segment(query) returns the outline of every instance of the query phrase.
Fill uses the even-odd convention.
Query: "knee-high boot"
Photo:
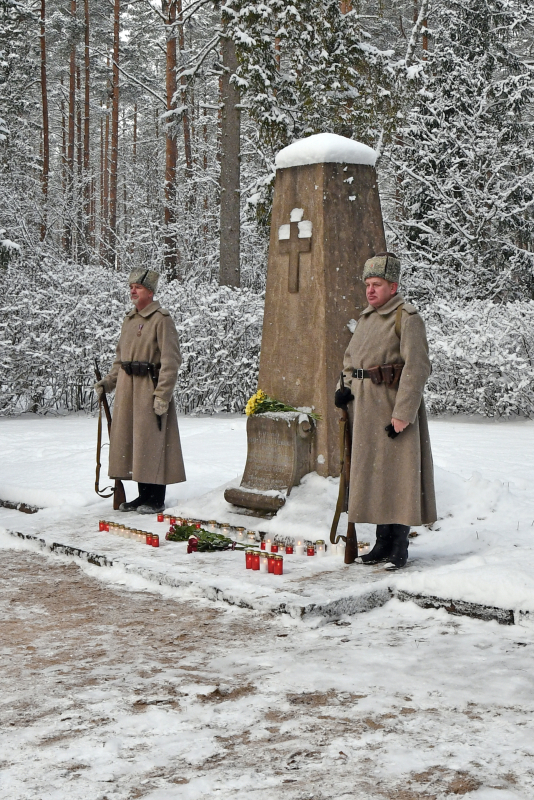
[[[371,565],[389,560],[393,545],[392,535],[390,529],[395,526],[383,524],[376,527],[376,541],[374,546],[370,552],[361,556],[361,562],[365,564]]]
[[[389,526],[391,530],[392,540],[392,547],[389,556],[389,560],[394,568],[401,568],[406,565],[408,558],[408,549],[410,526],[395,524]]]

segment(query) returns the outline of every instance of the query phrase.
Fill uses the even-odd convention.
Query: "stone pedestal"
[[[370,148],[332,134],[320,134],[290,145],[278,154],[270,239],[265,308],[258,385],[266,394],[297,408],[308,407],[321,415],[311,445],[308,471],[316,471],[323,476],[339,475],[338,412],[334,405],[334,394],[354,322],[366,306],[365,287],[361,279],[364,263],[371,255],[387,250],[386,246],[374,160],[376,155]],[[276,488],[280,447],[265,441],[261,448],[251,439],[256,423],[249,421],[248,435],[247,486],[260,490]],[[265,465],[261,486],[253,465]],[[247,505],[244,495],[239,504]]]
[[[264,414],[250,416],[247,421],[247,434],[248,452],[245,470],[240,488],[226,489],[224,499],[235,505],[262,512],[276,512],[282,507],[293,486],[298,484],[303,476],[312,470],[312,447],[314,428],[306,416],[289,412],[278,414]]]

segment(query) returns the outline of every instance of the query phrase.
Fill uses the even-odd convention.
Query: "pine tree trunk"
[[[91,191],[92,183],[90,175],[90,54],[89,47],[90,41],[89,36],[90,32],[89,17],[89,0],[84,0],[84,114],[83,155],[83,192],[84,214],[84,224],[86,243],[86,248],[92,248],[94,245],[93,237],[94,227],[93,218],[91,212]]]
[[[73,256],[73,238],[72,219],[74,195],[74,159],[75,137],[75,114],[76,92],[76,46],[74,41],[70,49],[69,70],[69,86],[68,119],[67,160],[67,210],[66,208],[67,218],[65,232],[65,244],[67,252]],[[77,7],[76,6],[76,0],[71,0],[71,4],[70,9],[73,20],[76,18]]]
[[[221,192],[220,209],[220,266],[219,281],[221,285],[240,286],[240,126],[239,91],[230,80],[231,75],[237,70],[237,62],[235,44],[230,38],[223,37],[221,42],[222,58],[224,73],[221,79],[221,169],[220,188]]]
[[[138,116],[137,103],[134,104],[133,127],[133,146],[132,155],[133,163],[135,166],[137,159],[137,140],[138,120]]]
[[[176,234],[176,177],[177,149],[175,133],[175,121],[174,117],[168,117],[166,123],[165,193],[165,223],[164,246],[165,251],[164,258],[167,275],[171,280],[178,278],[178,260]],[[167,28],[166,37],[166,97],[167,111],[171,112],[175,108],[176,82],[176,34],[175,27],[177,7],[176,0],[162,0],[162,7],[164,11]]]
[[[119,43],[120,21],[120,0],[114,0],[114,24],[113,47],[112,94],[111,154],[110,171],[109,204],[109,255],[108,260],[111,265],[118,266],[117,251],[117,196],[118,160],[119,112]]]
[[[81,74],[80,67],[77,65],[76,74],[77,102],[76,103],[76,148],[77,164],[76,179],[74,183],[74,204],[76,211],[77,225],[76,250],[77,258],[81,255],[84,260],[86,260],[86,243],[81,241],[80,234],[84,229],[83,208],[82,196],[80,191],[83,179],[83,157],[82,124],[81,87]]]
[[[103,187],[101,211],[101,261],[107,262],[108,258],[108,237],[109,207],[109,132],[110,128],[109,121],[109,96],[106,99],[106,113],[104,127],[103,156],[103,168],[102,172],[103,178]]]
[[[47,83],[46,48],[45,24],[46,20],[46,0],[41,0],[40,33],[41,77],[42,119],[43,132],[42,147],[43,164],[42,171],[43,213],[40,229],[40,238],[42,242],[46,236],[47,224],[48,188],[49,180],[50,152],[48,102]]]
[[[184,150],[186,166],[186,180],[191,179],[193,168],[192,161],[191,138],[191,130],[188,110],[185,110],[182,115],[182,119],[184,142]],[[184,27],[182,21],[183,17],[182,0],[177,0],[178,24],[178,31],[180,52],[184,52],[185,46]],[[184,87],[181,96],[181,102],[183,106],[187,106],[187,94]],[[181,86],[185,87],[187,82],[185,77],[181,76],[180,81]]]

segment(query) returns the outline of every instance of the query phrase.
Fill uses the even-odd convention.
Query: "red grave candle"
[[[169,522],[170,520],[170,524],[172,525],[176,524],[176,517],[172,516],[171,515]]]
[[[273,572],[276,575],[282,575],[283,573],[283,556],[279,556],[274,559],[273,558],[274,563],[274,567]]]
[[[286,553],[287,555],[295,553],[292,545],[286,545],[286,549],[285,547]]]
[[[159,535],[157,534],[152,534],[151,540],[152,539],[151,543],[153,547],[158,547],[160,546],[159,539]]]
[[[106,532],[109,532],[110,528],[110,527],[108,522],[105,523],[105,528],[104,528]]]
[[[106,529],[106,525],[105,521],[101,520],[99,522],[99,532],[104,532]]]
[[[151,546],[152,544],[152,533],[146,533],[146,544]]]
[[[275,559],[273,554],[269,554],[268,559],[268,572],[270,573],[274,573],[274,565]]]
[[[276,544],[271,544],[271,553],[277,553],[278,551],[278,545]]]
[[[266,549],[266,545],[265,541],[261,541],[260,545],[260,549],[263,551],[267,550]]]
[[[252,551],[248,550],[246,552],[246,569],[252,569]]]
[[[314,545],[311,545],[307,547],[307,555],[310,556],[314,556],[315,554],[315,549]]]
[[[259,571],[260,569],[260,555],[259,551],[254,551],[252,554],[252,570],[256,570]]]
[[[159,523],[164,522],[164,515],[165,514],[161,513],[157,515],[157,520]]]

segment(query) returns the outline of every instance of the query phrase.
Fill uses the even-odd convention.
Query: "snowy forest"
[[[163,273],[160,298],[176,318],[184,361],[176,389],[181,412],[241,411],[256,388],[275,154],[289,143],[314,133],[333,131],[375,148],[388,245],[403,259],[403,294],[419,307],[427,323],[433,366],[427,394],[431,412],[534,416],[534,33],[531,0],[303,0],[292,4],[281,1],[215,0],[0,0],[0,276],[3,298],[0,321],[1,414],[93,409],[93,358],[109,367],[127,299],[127,274],[140,265]]]

